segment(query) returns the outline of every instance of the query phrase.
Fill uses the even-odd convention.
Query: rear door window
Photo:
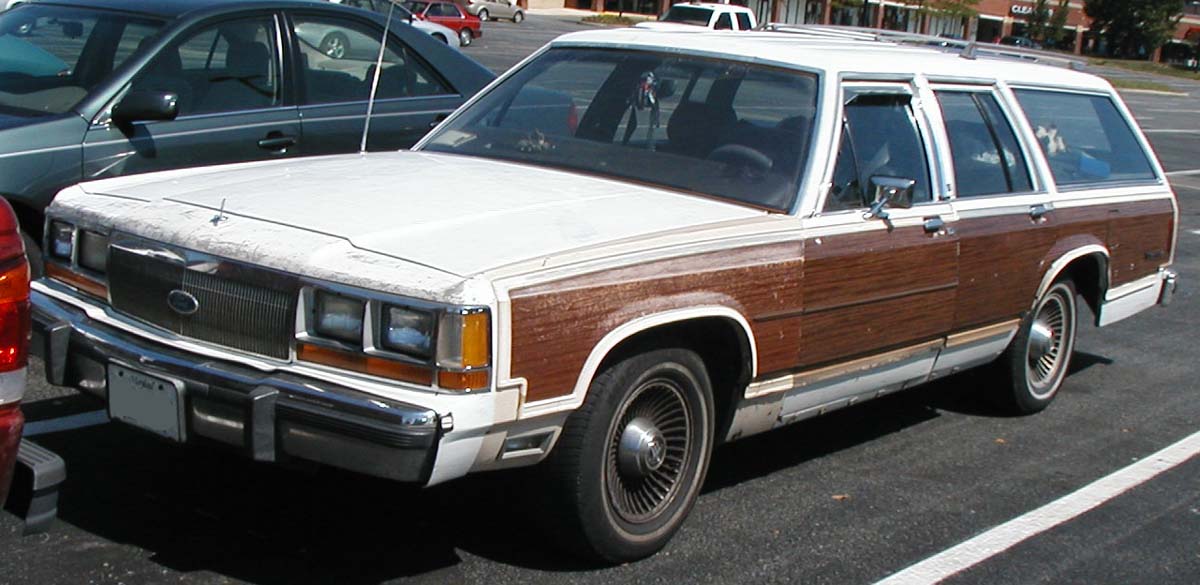
[[[950,143],[958,196],[967,197],[1031,191],[1031,182],[1027,167],[1013,131],[993,95],[981,92],[938,91],[937,95]]]
[[[1113,183],[1156,181],[1157,176],[1147,154],[1127,121],[1110,97],[1043,90],[1019,89],[1015,93],[1045,155],[1056,183],[1061,186]]]

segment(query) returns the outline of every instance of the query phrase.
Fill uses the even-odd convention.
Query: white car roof
[[[679,52],[706,56],[758,62],[816,71],[827,75],[856,74],[904,75],[917,73],[930,77],[970,80],[982,79],[1004,81],[1010,83],[1074,88],[1110,92],[1112,86],[1102,78],[1070,69],[1011,59],[982,56],[975,60],[961,58],[957,52],[928,47],[852,38],[833,38],[783,32],[759,31],[712,31],[684,32],[636,28],[622,28],[579,32],[561,36],[551,42],[552,46],[586,46]]]

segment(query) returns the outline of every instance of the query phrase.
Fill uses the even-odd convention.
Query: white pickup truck
[[[747,31],[758,27],[754,12],[745,7],[731,4],[696,2],[673,4],[670,9],[656,21],[638,23],[637,28],[667,29],[676,30],[705,28],[713,30],[726,30]]]

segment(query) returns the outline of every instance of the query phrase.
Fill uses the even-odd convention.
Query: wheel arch
[[[1110,256],[1107,248],[1099,244],[1093,243],[1072,248],[1058,255],[1045,272],[1032,303],[1035,304],[1057,280],[1064,276],[1069,276],[1074,283],[1077,291],[1089,306],[1097,320],[1109,286],[1109,264]]]
[[[731,420],[742,387],[757,375],[757,349],[750,324],[742,314],[732,308],[721,306],[708,306],[677,309],[639,317],[626,322],[608,332],[592,349],[578,377],[572,393],[572,405],[577,406],[583,402],[595,377],[607,364],[652,347],[677,346],[696,351],[709,369],[708,374],[713,387],[714,409],[716,415],[715,436],[719,438]]]

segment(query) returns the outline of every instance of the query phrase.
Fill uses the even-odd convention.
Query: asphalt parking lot
[[[257,465],[215,449],[174,447],[117,424],[98,424],[98,402],[45,384],[35,361],[26,411],[32,435],[67,461],[69,477],[61,495],[60,520],[45,534],[22,538],[17,518],[0,512],[0,584],[300,583],[875,583],[962,544],[977,553],[1001,526],[1064,497],[1091,497],[1090,485],[1200,431],[1195,352],[1200,314],[1200,157],[1200,83],[1188,96],[1130,93],[1125,96],[1153,143],[1177,190],[1182,211],[1176,264],[1182,283],[1174,304],[1102,330],[1082,326],[1071,373],[1054,406],[1033,417],[1003,417],[974,391],[991,382],[984,373],[969,373],[720,448],[715,453],[707,484],[689,520],[664,552],[639,563],[610,568],[586,567],[558,554],[528,518],[540,507],[521,473],[490,474],[423,490],[338,472]],[[952,574],[930,570],[952,583],[1195,584],[1200,577],[1200,460],[1189,459],[1145,481]],[[484,37],[464,51],[495,70],[504,69],[561,32],[586,28],[567,17],[534,15],[523,24],[488,23]]]

